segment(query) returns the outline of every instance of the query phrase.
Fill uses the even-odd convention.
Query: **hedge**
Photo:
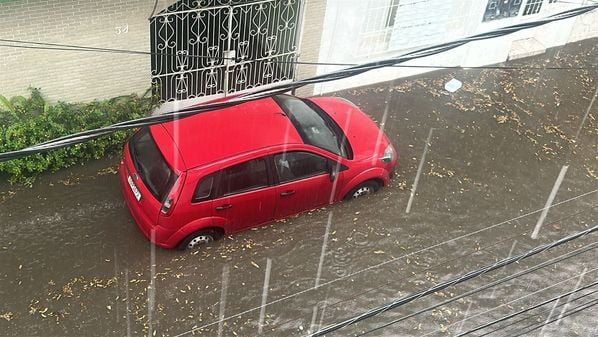
[[[89,103],[74,103],[58,102],[52,105],[45,100],[39,89],[30,88],[30,97],[16,96],[9,99],[0,95],[0,152],[13,151],[58,137],[86,130],[98,128],[122,121],[138,118],[148,115],[157,105],[158,100],[147,91],[144,96],[131,95],[102,100],[95,100]],[[91,160],[121,152],[124,141],[132,131],[124,131],[111,134],[88,142],[43,153],[8,161],[0,162],[0,175],[7,175],[10,182],[31,185],[37,175],[47,171],[54,171]]]

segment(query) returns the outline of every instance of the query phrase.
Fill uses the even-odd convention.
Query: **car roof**
[[[155,140],[168,162],[176,169],[183,171],[244,153],[276,145],[304,143],[288,117],[284,113],[280,107],[271,97],[262,99],[245,103],[235,106],[202,113],[180,120],[152,126],[151,130]],[[173,140],[179,151],[172,149]],[[176,159],[178,153],[182,157]]]

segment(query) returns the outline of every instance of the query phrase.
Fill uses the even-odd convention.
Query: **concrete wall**
[[[149,51],[149,26],[148,19],[154,7],[154,1],[142,0],[104,0],[100,1],[82,0],[5,0],[0,5],[0,38],[5,39],[78,45],[93,47]],[[141,93],[150,87],[150,58],[146,55],[45,50],[0,47],[0,94],[7,96],[26,94],[29,86],[40,88],[49,100],[87,101],[96,98],[105,98],[137,92]],[[158,1],[157,10],[161,10],[167,5],[167,1]],[[7,42],[0,42],[0,44],[12,44]]]
[[[491,21],[481,22],[488,1],[472,0],[450,0],[400,1],[397,18],[388,47],[385,52],[372,53],[364,55],[357,52],[357,44],[360,28],[364,21],[364,11],[368,0],[328,0],[327,14],[325,19],[319,61],[323,63],[358,63],[396,56],[440,42],[444,42],[514,24],[542,18],[558,12],[577,7],[579,4],[557,2],[550,4],[545,0],[541,10],[537,15],[521,16],[526,0],[521,7],[519,16]],[[551,23],[541,27],[522,31],[503,37],[471,43],[441,54],[408,62],[404,65],[478,66],[499,63],[511,58],[542,52],[547,48],[563,45],[567,43],[598,36],[598,10],[573,19]],[[318,94],[411,76],[435,70],[435,68],[387,68],[379,71],[374,71],[344,80],[317,85],[313,93]],[[318,74],[327,73],[344,67],[323,65],[318,67]],[[392,44],[393,39],[401,40],[401,44]],[[426,2],[427,11],[423,11],[421,5]]]
[[[318,62],[322,41],[322,32],[324,24],[324,19],[326,12],[327,0],[305,0],[303,8],[303,13],[302,24],[299,41],[299,62],[314,63]],[[314,76],[317,74],[318,69],[317,65],[305,64],[299,64],[295,75],[297,79],[302,79]],[[313,85],[298,89],[297,94],[302,95],[311,95],[314,90]]]

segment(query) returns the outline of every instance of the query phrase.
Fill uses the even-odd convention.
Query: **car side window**
[[[329,160],[321,156],[307,152],[286,152],[274,156],[274,160],[280,183],[301,179],[325,173],[327,173]]]
[[[265,158],[256,159],[232,166],[223,170],[220,180],[220,195],[228,195],[263,187],[268,186],[268,174]]]
[[[193,197],[192,202],[199,202],[207,200],[211,197],[215,181],[216,173],[213,173],[201,179],[196,188]]]

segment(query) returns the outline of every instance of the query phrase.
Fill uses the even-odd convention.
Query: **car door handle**
[[[289,191],[285,191],[281,193],[280,192],[280,196],[289,196],[295,194],[295,191],[293,190],[287,190]]]
[[[219,210],[224,210],[232,208],[232,204],[223,204],[225,205],[218,206],[214,209]]]

